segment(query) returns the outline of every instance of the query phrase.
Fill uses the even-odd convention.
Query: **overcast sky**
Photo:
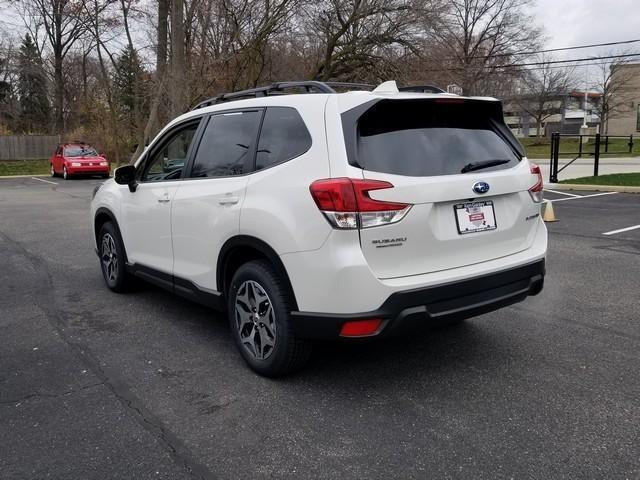
[[[537,5],[534,11],[538,23],[543,27],[548,39],[547,48],[553,48],[636,39],[640,39],[640,0],[537,0]],[[640,43],[622,47],[640,53]],[[593,51],[589,50],[589,56],[602,52],[602,48]],[[608,51],[613,47],[602,47]]]

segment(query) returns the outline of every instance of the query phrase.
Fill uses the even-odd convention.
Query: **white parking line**
[[[58,185],[58,183],[47,180],[42,179],[34,177],[31,177],[31,179],[36,180],[47,183],[51,184]]]
[[[595,197],[599,196],[610,195],[620,193],[618,192],[602,192],[604,193],[590,194],[592,195],[577,196],[573,197],[556,199],[552,200],[548,200],[546,201],[553,202],[566,201],[570,200],[583,199]]]
[[[603,235],[611,235],[637,229],[640,229],[640,225],[636,225],[634,226],[628,227],[603,233]]]
[[[570,193],[552,190],[548,189],[544,189],[544,191],[562,195],[564,195],[572,197],[579,197],[582,195],[578,195]]]

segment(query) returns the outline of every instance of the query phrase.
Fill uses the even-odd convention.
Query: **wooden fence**
[[[30,160],[50,158],[59,142],[58,135],[8,135],[6,136],[0,136],[0,160]]]

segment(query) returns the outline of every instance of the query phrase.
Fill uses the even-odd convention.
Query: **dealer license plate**
[[[484,201],[480,202],[476,202],[462,203],[454,205],[457,226],[459,234],[475,233],[484,231],[493,230],[497,228],[493,203],[492,201]]]

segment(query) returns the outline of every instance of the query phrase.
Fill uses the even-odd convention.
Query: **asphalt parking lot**
[[[550,242],[545,290],[538,297],[446,330],[426,331],[382,343],[319,345],[308,368],[294,377],[276,381],[258,377],[243,365],[220,315],[147,285],[123,296],[106,290],[92,246],[88,205],[96,180],[22,179],[0,179],[0,453],[0,478],[97,478],[393,478],[640,479],[640,229],[602,235],[640,224],[640,195],[618,193],[588,197],[588,193],[547,192],[560,222],[549,224]]]

